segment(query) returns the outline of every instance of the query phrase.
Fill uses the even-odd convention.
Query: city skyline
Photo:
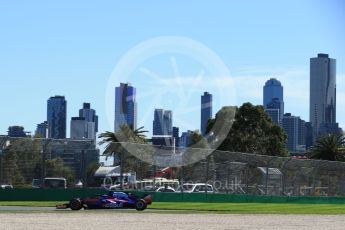
[[[263,89],[263,107],[269,109],[276,109],[273,104],[276,102],[278,107],[284,110],[283,87],[280,81],[275,78],[271,78],[265,82]],[[153,130],[152,135],[173,135],[172,130],[173,126],[172,119],[172,110],[156,109],[154,111],[154,118],[152,128]],[[136,109],[136,88],[129,83],[120,83],[120,87],[115,87],[115,108],[121,109],[122,113],[123,108],[129,109],[123,104],[133,103],[130,105],[135,106],[130,111],[134,112]],[[72,121],[81,122],[81,118],[87,122],[94,122],[92,130],[95,134],[98,130],[98,117],[95,110],[90,108],[90,103],[83,103],[83,108],[79,110],[79,117],[71,117],[71,126],[70,131],[72,139]],[[67,119],[65,114],[67,109],[67,102],[64,96],[53,96],[48,99],[48,105],[47,109],[48,119],[53,116],[51,110],[61,110],[62,116],[63,114],[62,121]],[[331,98],[331,102],[336,100],[335,89],[335,67],[335,59],[330,59],[328,54],[318,54],[318,58],[310,58],[311,62],[310,69],[310,83],[312,86],[312,78],[315,73],[314,66],[315,59],[326,58],[332,61],[332,71],[325,71],[332,74],[332,84],[334,84],[334,90]],[[212,118],[212,94],[205,92],[201,96],[200,113],[202,117],[203,111],[206,103],[210,114],[210,118]],[[136,113],[133,114],[127,120],[132,123],[137,120]],[[324,120],[331,120],[327,122],[335,122],[335,115],[331,113],[332,117],[328,118],[324,118]],[[66,124],[62,124],[61,131],[64,127],[66,133]],[[292,114],[287,112],[286,116],[289,118]],[[66,138],[58,134],[58,139]],[[37,124],[37,127],[44,125],[46,123]],[[335,105],[331,103],[333,110],[335,111]],[[120,112],[115,110],[115,117]],[[196,127],[191,130],[198,130]],[[169,121],[165,121],[166,116]],[[48,129],[52,129],[48,124]],[[299,120],[299,114],[296,114]],[[281,119],[285,118],[284,114]],[[134,128],[138,125],[135,123]],[[324,78],[328,79],[328,75]],[[309,117],[313,117],[311,113]],[[48,137],[52,137],[50,133]],[[158,118],[160,113],[161,118]],[[271,115],[269,111],[266,112]],[[167,122],[170,124],[163,124]],[[156,129],[157,134],[154,133]],[[202,123],[202,118],[201,117],[201,125]],[[323,68],[322,66],[317,68]],[[115,122],[115,128],[116,126],[116,120]],[[274,122],[276,121],[272,118]]]
[[[263,94],[263,107],[268,109],[269,110],[274,108],[270,108],[275,99],[281,99],[282,103],[282,105],[279,104],[278,107],[282,106],[283,110],[284,110],[283,90],[283,86],[282,86],[280,81],[275,78],[271,78],[265,82]],[[116,88],[115,93],[115,101],[117,97],[121,99],[117,99],[121,101],[123,100],[120,98],[125,98],[125,102],[127,103],[132,100],[134,100],[135,104],[134,108],[133,106],[134,111],[137,107],[135,98],[136,92],[136,88],[134,87],[129,83],[120,83],[120,87],[114,87]],[[66,113],[67,108],[67,101],[64,96],[57,95],[59,96],[51,96],[48,101],[48,113],[49,115],[49,110],[51,110],[51,104],[49,107],[49,104],[53,103],[50,101],[52,101],[63,99],[63,104],[59,103],[61,102],[57,103],[62,105],[57,105],[58,107],[62,106],[63,113]],[[85,103],[83,104],[84,108],[79,110],[79,116],[90,116],[92,115],[87,114],[83,115],[84,113],[85,106],[88,106],[88,109],[90,109],[90,103]],[[94,120],[95,124],[93,130],[97,130],[92,132],[97,132],[98,130],[98,118],[95,114],[95,110],[91,109],[94,113],[93,115],[91,116],[95,116]],[[317,58],[310,58],[311,62],[311,63],[313,59],[324,58],[328,58],[329,54],[318,54]],[[212,100],[212,94],[207,93],[209,92],[204,92],[204,94],[200,96],[202,98],[209,95],[211,96],[211,102]],[[194,130],[199,130],[200,132],[203,130],[196,128],[198,127],[190,127],[190,129],[183,130],[183,131]],[[334,70],[331,71],[333,75],[336,75],[335,72],[335,59],[331,59],[334,63]],[[65,123],[64,128],[65,130],[66,128],[66,133],[65,137],[67,138],[68,137],[67,132],[67,126]],[[310,68],[310,76],[312,77],[313,73],[312,72],[312,64],[311,65]],[[135,115],[134,117],[130,118],[131,122],[137,119]],[[81,120],[79,119],[75,119],[78,117],[71,117],[71,122],[74,120]],[[57,134],[61,136],[60,137],[56,139],[64,139],[63,135]],[[129,92],[131,95],[127,95],[127,87],[129,87]],[[268,88],[268,86],[274,86],[271,91]],[[161,109],[155,109],[154,114],[155,114],[154,118],[156,115],[156,111],[159,110],[163,110]],[[64,115],[65,116],[61,120],[65,120],[69,118]],[[172,110],[164,110],[167,112],[172,113]],[[37,124],[37,128],[40,125],[44,125],[44,123],[39,123],[41,124]],[[281,87],[281,91],[277,89],[277,86]],[[203,102],[201,104],[201,113],[202,115],[202,110]],[[335,121],[335,116],[333,115],[332,121]],[[172,121],[171,124],[171,132],[170,132],[172,135]],[[126,88],[126,92],[124,92],[123,87],[125,87]],[[71,125],[69,130],[72,131],[72,125]],[[26,132],[35,133],[30,130]],[[296,113],[296,116],[300,117],[300,115]],[[8,127],[15,126],[16,126],[16,124],[15,125],[11,125]],[[138,127],[136,123],[134,127]],[[152,127],[154,130],[154,123]],[[266,111],[269,113],[270,115],[270,111]],[[284,117],[282,115],[281,119]],[[118,96],[120,95],[121,93],[121,97]],[[116,104],[115,102],[115,106],[116,108]],[[115,113],[116,115],[116,111],[115,109]],[[125,93],[126,95],[122,94]],[[53,107],[56,106],[55,104]],[[311,81],[310,84],[312,84]],[[332,77],[335,78],[334,76]],[[227,105],[222,105],[225,106]],[[59,107],[58,110],[60,109]],[[290,114],[292,113],[287,113]],[[311,118],[311,113],[310,116]],[[23,127],[26,129],[24,126]],[[48,128],[49,130],[49,125]]]
[[[264,3],[241,2],[235,3],[225,2],[219,5],[195,1],[181,2],[177,5],[149,2],[142,3],[109,3],[109,7],[93,6],[83,3],[84,11],[79,11],[80,2],[69,3],[70,8],[63,9],[57,5],[52,6],[30,3],[15,4],[11,2],[0,6],[0,16],[3,32],[0,59],[2,66],[0,70],[2,107],[0,125],[0,133],[6,133],[9,126],[18,125],[33,133],[37,124],[45,120],[45,99],[53,95],[64,95],[68,102],[67,118],[71,118],[79,108],[83,101],[92,102],[100,117],[99,131],[113,130],[106,120],[106,107],[104,91],[108,83],[110,73],[116,64],[129,49],[145,40],[162,35],[173,35],[189,37],[204,44],[217,53],[229,68],[238,92],[236,106],[248,101],[254,104],[262,104],[262,86],[269,77],[278,78],[284,85],[285,93],[284,98],[285,110],[305,120],[309,120],[309,58],[324,52],[337,60],[337,117],[341,127],[345,126],[345,88],[345,50],[343,42],[345,22],[343,13],[344,4],[335,1],[324,3],[314,1],[279,3],[272,1]],[[150,118],[148,123],[138,122],[138,126],[144,125],[150,132],[153,110],[146,114],[147,104],[141,102],[140,94],[145,94],[145,88],[138,91],[138,116]],[[208,88],[203,88],[196,95],[209,90],[216,98],[220,98],[215,86]],[[170,77],[171,73],[163,64],[159,71],[162,76]],[[177,58],[176,63],[187,70],[190,63]],[[194,121],[189,114],[190,125],[195,128],[199,128],[199,118]],[[170,105],[158,104],[160,108],[174,108],[175,102]],[[129,19],[123,12],[132,12]],[[214,105],[214,112],[220,109],[219,105]],[[187,71],[183,77],[192,75]],[[114,14],[115,9],[124,9]],[[157,66],[159,62],[149,63]],[[68,121],[66,130],[70,130]],[[128,23],[122,24],[123,18]],[[299,35],[291,38],[291,34]],[[111,82],[116,86],[119,82]],[[174,112],[174,118],[179,116]],[[206,19],[203,15],[210,15]],[[191,84],[186,80],[185,84]]]

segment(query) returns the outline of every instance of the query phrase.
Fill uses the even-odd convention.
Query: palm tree
[[[120,131],[116,132],[112,132],[108,131],[101,133],[98,137],[102,139],[99,143],[101,145],[106,144],[105,148],[104,153],[107,157],[113,155],[115,156],[115,153],[117,153],[119,157],[120,167],[120,188],[123,189],[123,170],[124,156],[126,152],[126,150],[119,143],[123,142],[146,143],[146,136],[143,134],[149,131],[143,130],[144,126],[137,129],[133,130],[129,127],[126,125],[122,125],[124,126],[120,126]],[[114,144],[117,143],[119,144]]]
[[[142,142],[146,143],[146,135],[143,133],[147,133],[149,131],[145,130],[144,131],[144,126],[141,126],[141,127],[134,130],[133,132],[137,138],[141,139]]]
[[[345,159],[345,138],[343,135],[329,134],[327,135],[322,137],[317,140],[311,152],[311,158],[318,159],[333,161],[344,161]]]

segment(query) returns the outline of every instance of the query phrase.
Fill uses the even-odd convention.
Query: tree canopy
[[[216,118],[209,121],[208,128],[207,130],[210,131],[216,122],[216,119],[222,119],[225,126],[226,125],[232,125],[230,130],[221,144],[218,148],[218,150],[239,152],[254,153],[263,155],[280,156],[286,156],[287,152],[285,145],[287,136],[282,128],[273,122],[264,110],[262,106],[255,106],[250,103],[245,103],[236,110],[235,117],[229,110],[229,108],[223,108],[217,113]]]
[[[102,138],[101,145],[106,144],[104,155],[117,157],[119,159],[120,171],[120,177],[124,177],[123,176],[124,171],[135,171],[139,177],[147,173],[149,165],[141,160],[142,159],[150,158],[150,156],[146,156],[148,153],[138,147],[135,152],[135,156],[128,152],[126,148],[121,144],[124,142],[139,144],[143,144],[147,143],[146,137],[145,135],[146,131],[141,127],[137,129],[133,130],[125,124],[120,127],[120,131],[116,132],[112,132],[108,131],[100,134],[98,138]],[[114,161],[114,166],[118,163]]]
[[[316,159],[326,160],[333,161],[345,161],[345,137],[342,135],[332,134],[328,134],[318,139],[315,144],[312,148],[310,153],[310,157]]]
[[[64,162],[61,158],[47,159],[43,162],[42,159],[42,149],[47,148],[49,142],[43,143],[41,139],[21,138],[16,139],[12,139],[9,146],[4,149],[2,157],[2,165],[1,169],[2,182],[11,184],[15,187],[30,187],[33,179],[40,179],[43,175],[40,174],[45,173],[43,177],[66,177],[69,186],[73,186],[75,182],[75,172],[71,168],[64,164]],[[42,163],[45,163],[45,172],[42,169]]]

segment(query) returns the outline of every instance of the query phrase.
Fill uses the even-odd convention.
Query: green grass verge
[[[237,214],[345,214],[345,205],[331,204],[289,204],[267,203],[191,203],[193,202],[187,203],[161,202],[157,203],[153,203],[150,207],[150,209],[175,210],[203,211],[210,212]]]
[[[345,205],[341,204],[292,204],[270,203],[206,203],[184,202],[186,203],[178,202],[155,202],[148,208],[155,211],[163,210],[170,211],[174,211],[178,210],[184,213],[196,213],[200,212],[238,214],[345,214]],[[58,204],[65,203],[60,201],[0,201],[0,206],[21,206],[44,207],[52,207]]]
[[[61,201],[0,201],[0,206],[22,206],[39,207],[53,207],[57,205],[58,204],[62,204],[67,202]]]

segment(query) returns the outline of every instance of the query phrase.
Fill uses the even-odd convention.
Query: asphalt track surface
[[[142,212],[134,210],[83,210],[79,211],[61,210],[56,210],[52,207],[34,207],[12,206],[2,206],[0,209],[0,229],[8,230],[16,229],[20,230],[41,229],[64,229],[68,230],[87,229],[151,229],[167,230],[172,229],[180,230],[195,229],[207,229],[211,230],[228,229],[300,229],[337,229],[345,229],[345,215],[274,215],[220,214],[204,213],[200,212],[195,214],[152,210],[149,209]]]

